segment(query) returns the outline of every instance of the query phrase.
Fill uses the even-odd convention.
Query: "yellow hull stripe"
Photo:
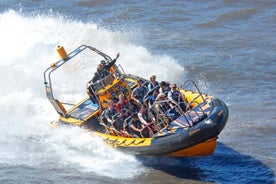
[[[100,137],[111,146],[116,148],[117,146],[124,147],[129,147],[146,146],[150,146],[151,144],[152,138],[127,138],[123,137],[115,136],[110,135],[97,132],[93,132],[93,135]]]

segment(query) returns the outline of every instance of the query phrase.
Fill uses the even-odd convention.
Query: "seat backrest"
[[[129,127],[129,123],[132,117],[132,113],[129,117],[124,120],[124,128],[129,134],[130,132],[129,129],[130,131]]]

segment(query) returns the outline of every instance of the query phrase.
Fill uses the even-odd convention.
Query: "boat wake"
[[[52,120],[57,118],[57,115],[48,101],[44,89],[41,74],[49,65],[59,57],[53,48],[60,44],[71,50],[82,43],[94,45],[101,49],[107,50],[110,55],[120,52],[121,56],[118,63],[128,67],[128,72],[141,75],[147,78],[153,73],[157,75],[158,80],[165,80],[169,79],[175,81],[182,76],[184,70],[172,57],[165,55],[153,55],[147,49],[132,42],[129,34],[118,33],[96,27],[98,25],[94,23],[84,23],[72,20],[67,20],[63,17],[55,17],[52,15],[39,15],[35,16],[23,15],[12,10],[0,14],[1,35],[0,36],[1,43],[0,48],[3,52],[0,56],[0,69],[2,74],[0,84],[1,90],[0,94],[1,116],[2,114],[0,126],[2,132],[0,136],[0,163],[11,165],[26,165],[32,167],[38,165],[48,166],[61,169],[70,168],[85,172],[94,172],[100,175],[112,177],[117,177],[117,170],[122,171],[119,177],[132,177],[142,172],[146,172],[147,168],[139,167],[140,163],[132,156],[127,155],[114,151],[82,129],[75,127],[52,129],[49,124]],[[83,79],[76,78],[72,83],[77,83],[93,73],[96,68],[87,68],[83,65]],[[73,91],[68,91],[68,95],[76,93]],[[65,85],[62,90],[66,92],[67,89]],[[74,66],[68,69],[74,71]]]

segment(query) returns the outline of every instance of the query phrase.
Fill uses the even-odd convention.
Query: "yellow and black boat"
[[[149,115],[154,121],[154,134],[147,134],[147,136],[135,137],[129,132],[128,121],[131,118],[124,119],[124,134],[116,129],[112,124],[106,125],[102,120],[101,115],[107,107],[107,102],[112,98],[117,98],[120,94],[124,94],[129,101],[133,90],[137,85],[138,81],[143,80],[143,85],[147,85],[149,81],[141,77],[125,73],[121,66],[115,64],[111,67],[108,75],[101,79],[93,82],[89,81],[86,85],[87,91],[87,96],[67,109],[65,107],[68,103],[60,101],[54,97],[51,75],[66,63],[78,57],[77,61],[84,58],[78,56],[86,50],[109,63],[113,61],[110,57],[92,46],[82,45],[68,54],[62,46],[58,46],[57,50],[61,58],[60,60],[54,63],[44,71],[44,81],[47,97],[57,112],[61,116],[56,120],[50,123],[54,126],[65,125],[80,126],[89,131],[95,136],[101,137],[107,143],[116,149],[130,154],[139,155],[156,155],[179,156],[206,156],[212,154],[216,147],[216,143],[218,136],[224,127],[227,121],[229,112],[227,107],[224,102],[219,99],[200,92],[196,84],[190,79],[179,86],[179,91],[185,96],[186,104],[188,108],[184,111],[180,106],[180,101],[174,102],[167,98],[160,100],[155,100],[148,110]],[[168,113],[156,108],[154,108],[162,103],[174,103],[177,115],[173,117]],[[143,97],[146,104],[149,96],[153,93],[154,88]],[[97,59],[93,64],[94,65],[100,61]],[[189,89],[192,85],[193,89]]]

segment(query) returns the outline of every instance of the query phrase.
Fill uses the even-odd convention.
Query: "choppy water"
[[[1,73],[0,88],[0,106],[1,110],[0,131],[0,183],[209,183],[275,183],[276,163],[276,102],[276,1],[243,1],[219,0],[210,2],[202,1],[112,1],[108,0],[98,1],[86,0],[61,1],[45,0],[1,0],[0,5],[0,69]],[[192,79],[196,81],[203,92],[219,97],[227,103],[230,111],[229,121],[221,135],[215,153],[211,156],[203,158],[171,158],[161,157],[139,158],[117,152],[107,147],[100,141],[78,128],[51,129],[48,123],[58,117],[46,98],[43,83],[43,72],[50,64],[58,59],[55,48],[60,43],[69,51],[82,44],[92,45],[112,56],[120,52],[119,64],[123,65],[126,72],[141,75],[147,78],[154,73],[159,80],[175,81],[179,84],[186,79]],[[82,73],[72,83],[87,79],[94,69],[83,66],[76,66],[82,68]],[[76,91],[68,91],[65,86],[66,96],[75,95]],[[74,71],[73,67],[68,71]]]

